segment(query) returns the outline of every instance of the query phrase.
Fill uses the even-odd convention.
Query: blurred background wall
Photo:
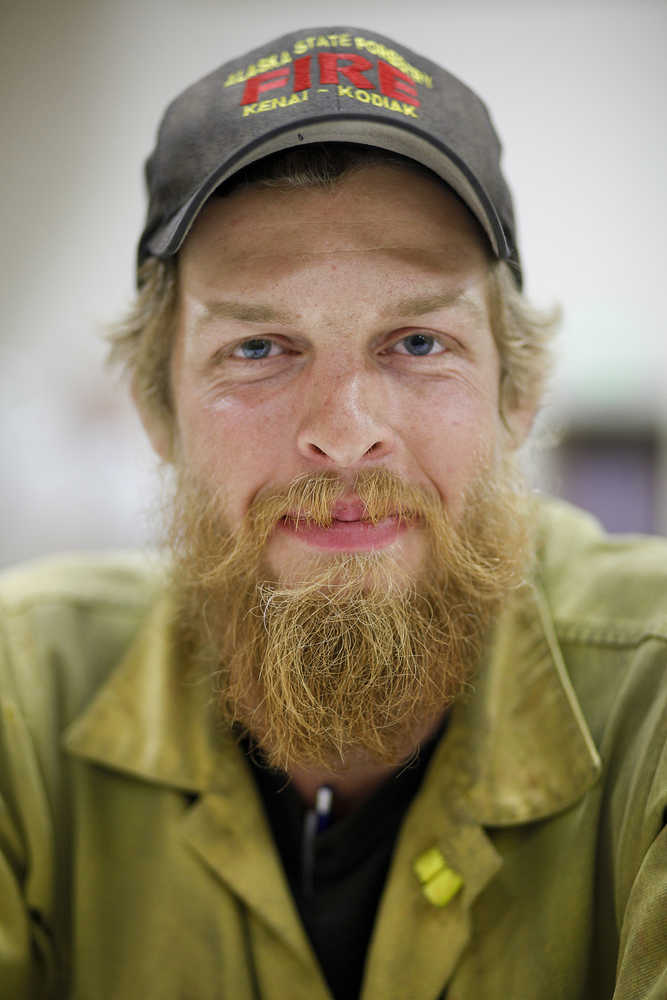
[[[184,86],[225,60],[284,31],[324,24],[351,24],[387,34],[437,60],[468,82],[488,101],[505,144],[505,167],[516,196],[528,293],[539,306],[561,301],[564,311],[559,365],[540,430],[560,444],[537,460],[537,484],[591,507],[612,529],[667,531],[667,369],[664,236],[667,226],[665,112],[667,105],[667,4],[662,0],[562,0],[555,4],[533,0],[420,0],[373,3],[278,0],[95,0],[6,0],[1,4],[0,77],[2,84],[2,328],[0,339],[0,565],[60,549],[139,545],[152,537],[150,505],[157,487],[154,462],[118,376],[104,371],[103,325],[121,313],[132,293],[134,248],[144,211],[141,167],[166,102]]]

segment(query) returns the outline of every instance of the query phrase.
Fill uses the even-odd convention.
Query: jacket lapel
[[[291,895],[279,858],[253,787],[238,789],[239,794],[211,794],[203,796],[190,812],[182,827],[183,839],[214,874],[287,945],[288,949],[306,964],[317,966]],[[244,761],[239,767],[245,769]]]

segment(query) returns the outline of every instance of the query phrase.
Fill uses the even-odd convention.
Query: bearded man
[[[398,43],[360,29],[327,28],[289,34],[223,66],[185,91],[167,110],[146,170],[150,209],[140,244],[137,303],[113,336],[113,355],[130,369],[134,398],[156,453],[174,472],[164,507],[168,559],[123,556],[46,562],[5,577],[0,791],[0,979],[6,997],[361,1000],[656,999],[667,995],[666,689],[667,605],[664,542],[610,540],[587,515],[528,496],[516,463],[543,393],[554,317],[538,313],[523,299],[511,197],[501,171],[499,143],[485,107],[463,83]]]

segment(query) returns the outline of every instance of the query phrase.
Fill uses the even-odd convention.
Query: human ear
[[[159,409],[156,405],[151,405],[139,388],[136,376],[132,379],[131,390],[131,395],[141,421],[152,447],[158,457],[163,461],[169,463],[173,462],[173,417]]]
[[[514,450],[518,450],[529,436],[537,413],[537,405],[532,399],[517,399],[517,393],[510,380],[509,376],[506,371],[501,378],[499,398],[500,415],[503,425],[509,436],[510,445]]]

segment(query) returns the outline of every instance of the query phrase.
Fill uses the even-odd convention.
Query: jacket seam
[[[33,593],[22,598],[14,599],[0,598],[0,612],[7,617],[16,617],[50,605],[62,605],[70,607],[82,608],[115,606],[135,609],[143,606],[149,610],[153,600],[146,600],[145,594],[139,599],[134,599],[101,593],[82,596],[63,593],[44,592],[46,593]]]
[[[580,623],[565,619],[554,618],[554,624],[560,642],[588,643],[594,645],[620,648],[635,647],[647,640],[654,639],[667,643],[667,625],[661,623],[650,623],[640,626],[633,624],[615,623],[611,625],[607,622],[594,622]]]

